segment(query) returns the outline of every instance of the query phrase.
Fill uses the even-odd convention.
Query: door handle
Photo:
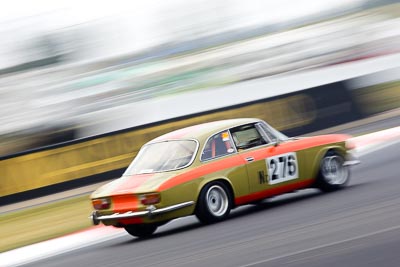
[[[244,159],[248,162],[250,162],[254,161],[254,157],[248,157]]]

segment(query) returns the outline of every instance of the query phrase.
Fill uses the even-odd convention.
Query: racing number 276
[[[292,152],[289,153],[278,155],[274,157],[270,157],[266,159],[267,166],[268,170],[268,174],[269,179],[268,180],[269,184],[275,184],[279,183],[298,178],[298,165],[297,160],[296,153]]]

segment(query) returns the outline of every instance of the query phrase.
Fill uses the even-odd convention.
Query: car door
[[[246,167],[249,181],[250,193],[255,199],[290,191],[300,187],[305,176],[304,167],[306,164],[304,154],[304,150],[296,146],[294,141],[289,139],[283,135],[279,135],[277,131],[271,128],[266,124],[262,122],[255,123],[231,129],[231,133],[238,151],[246,162]]]
[[[210,136],[206,142],[201,154],[200,159],[207,168],[211,172],[203,177],[207,180],[217,179],[224,177],[228,179],[233,186],[236,196],[241,196],[248,195],[250,186],[249,187],[247,176],[247,170],[244,162],[240,155],[238,154],[230,134],[228,130],[224,130]]]

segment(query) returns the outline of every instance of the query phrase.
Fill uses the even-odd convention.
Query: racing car
[[[266,198],[306,188],[315,187],[323,191],[334,191],[345,187],[350,178],[349,166],[359,163],[351,154],[352,145],[349,141],[350,135],[337,134],[309,137],[289,138],[264,121],[253,118],[241,118],[204,123],[177,130],[163,135],[144,144],[132,162],[121,177],[101,187],[91,194],[91,199],[94,210],[91,216],[93,223],[121,227],[133,236],[141,238],[151,236],[158,227],[174,219],[194,214],[203,223],[208,224],[222,221],[228,217],[232,209],[242,205],[258,202]]]

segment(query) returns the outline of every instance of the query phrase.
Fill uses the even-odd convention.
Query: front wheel
[[[200,221],[207,224],[222,221],[228,217],[232,206],[231,201],[231,197],[230,192],[224,184],[220,182],[213,182],[208,184],[202,189],[198,200],[198,204],[196,208],[196,215]]]
[[[124,227],[127,232],[131,235],[136,237],[143,238],[151,236],[156,230],[158,226],[155,224],[130,224],[132,225],[127,225]]]
[[[337,190],[345,187],[348,182],[350,178],[350,172],[348,167],[343,165],[345,161],[343,156],[333,151],[329,151],[322,159],[320,165],[320,169],[317,181],[317,186],[322,190],[327,192]]]

